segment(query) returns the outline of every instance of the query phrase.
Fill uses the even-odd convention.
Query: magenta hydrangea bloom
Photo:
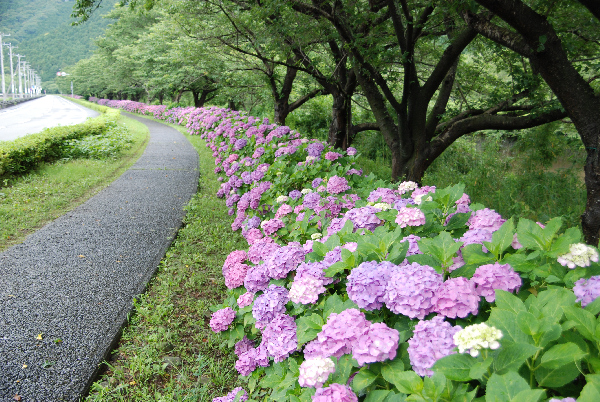
[[[269,355],[274,358],[274,362],[277,363],[284,360],[297,349],[298,345],[296,332],[297,328],[294,318],[285,314],[280,314],[270,321],[262,332],[263,342],[264,342]]]
[[[432,299],[434,306],[434,310],[442,315],[450,318],[454,318],[458,317],[463,318],[470,314],[477,315],[480,298],[475,288],[475,284],[469,280],[463,277],[458,277],[449,279],[442,284]]]
[[[366,206],[364,207],[351,209],[345,213],[344,218],[348,220],[351,220],[354,226],[355,230],[361,228],[373,231],[384,222],[376,216],[376,213],[381,211],[380,210],[371,206]]]
[[[270,285],[264,293],[256,298],[252,310],[252,314],[256,321],[256,328],[262,328],[270,322],[277,316],[286,312],[285,305],[289,300],[289,293],[286,288],[274,285]]]
[[[248,396],[246,391],[241,387],[234,388],[231,392],[226,395],[222,397],[213,398],[212,402],[234,402],[239,393],[240,395],[237,402],[239,402],[248,401]]]
[[[399,210],[395,222],[402,228],[409,226],[419,226],[424,225],[426,221],[424,213],[418,208],[412,208],[404,207]]]
[[[344,177],[340,177],[335,175],[328,179],[327,186],[327,191],[331,194],[338,194],[350,189],[348,182]]]
[[[263,230],[267,236],[272,234],[274,233],[285,226],[284,222],[279,219],[272,219],[270,220],[262,221],[261,226]]]
[[[395,359],[399,338],[399,332],[395,329],[390,328],[384,323],[374,323],[369,326],[367,331],[364,332],[353,345],[352,350],[352,355],[357,361],[360,366],[368,363],[381,362]]]
[[[259,229],[253,228],[248,230],[243,234],[249,245],[253,245],[259,241],[264,237],[262,232]]]
[[[349,386],[336,383],[332,383],[327,387],[318,388],[314,396],[312,396],[312,402],[358,402],[358,396],[353,392]]]
[[[379,309],[383,306],[383,298],[385,294],[388,277],[388,272],[393,264],[389,262],[378,263],[374,261],[370,261],[362,263],[351,271],[347,278],[347,283],[346,287],[349,298],[361,308],[369,311]]]
[[[303,199],[303,204],[305,208],[314,210],[314,209],[318,207],[321,200],[321,196],[317,193],[316,192],[312,192],[305,195]]]
[[[495,289],[499,289],[510,292],[518,290],[522,284],[521,276],[513,270],[513,268],[508,264],[501,265],[497,262],[492,264],[483,265],[477,268],[471,280],[476,286],[476,290],[478,294],[486,299],[490,303],[495,301]]]
[[[600,296],[600,276],[593,276],[588,279],[582,278],[576,281],[573,288],[574,293],[577,297],[576,301],[581,302],[582,308],[593,302],[596,298]]]
[[[285,279],[289,273],[297,268],[300,263],[304,262],[305,256],[305,252],[301,246],[289,245],[287,246],[281,247],[274,251],[266,261],[264,265],[265,265],[270,277],[274,279]]]
[[[225,274],[225,284],[229,289],[233,289],[243,285],[247,272],[250,267],[248,265],[240,263],[235,263]]]
[[[320,349],[318,355],[325,357],[333,356],[338,357],[351,352],[352,346],[367,329],[370,323],[366,319],[363,313],[356,309],[348,309],[338,314],[331,313],[321,331],[317,336],[318,345]]]
[[[352,156],[356,155],[358,151],[357,150],[357,149],[352,147],[348,147],[346,151],[347,153],[347,155]]]
[[[243,250],[235,250],[230,253],[227,257],[223,265],[222,272],[225,277],[226,273],[227,272],[228,272],[231,267],[237,263],[243,263],[247,258],[247,253]]]
[[[500,214],[490,209],[486,208],[477,211],[473,213],[467,222],[467,224],[471,230],[476,229],[486,229],[493,232],[499,229],[506,220],[502,218]]]
[[[248,260],[254,264],[257,264],[261,261],[266,261],[276,250],[280,248],[278,244],[273,242],[271,238],[266,238],[254,243],[249,248],[247,256]]]
[[[235,345],[234,350],[235,354],[239,357],[242,354],[250,350],[254,349],[254,341],[250,340],[245,335],[242,340],[238,341]]]
[[[281,205],[276,212],[275,218],[279,219],[287,215],[292,212],[293,212],[293,208],[289,205],[284,203],[284,204]]]
[[[339,158],[343,156],[342,155],[336,152],[328,152],[324,155],[324,159],[331,161],[334,161]]]
[[[259,291],[267,289],[267,287],[271,279],[265,266],[265,264],[262,264],[251,267],[247,272],[246,276],[244,280],[244,286],[248,292],[252,292],[255,293]]]
[[[231,307],[227,307],[217,311],[212,314],[211,319],[209,324],[213,332],[221,332],[227,330],[229,326],[235,319],[236,313]]]
[[[436,316],[432,320],[426,321],[420,321],[416,326],[413,332],[413,337],[407,341],[409,345],[408,350],[409,357],[413,370],[421,376],[432,376],[434,373],[430,369],[436,361],[448,355],[456,353],[454,350],[455,346],[453,338],[455,334],[463,328],[457,326],[453,327],[450,323],[444,321],[444,317],[440,316]]]
[[[252,304],[254,296],[254,293],[250,292],[246,292],[238,297],[237,301],[238,307],[242,308],[246,307]]]
[[[413,263],[411,264],[398,267],[391,269],[388,275],[388,281],[383,299],[384,303],[393,313],[406,315],[411,318],[417,318],[422,319],[427,315],[432,312],[435,306],[433,299],[435,294],[441,286],[443,282],[443,277],[430,266]]]

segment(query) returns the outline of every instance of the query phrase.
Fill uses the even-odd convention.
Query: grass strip
[[[237,380],[233,353],[224,343],[222,337],[212,332],[208,324],[212,313],[209,307],[222,301],[225,293],[225,288],[221,271],[223,262],[231,251],[245,247],[247,243],[240,234],[231,232],[232,218],[228,215],[225,203],[214,195],[220,186],[213,171],[214,165],[210,151],[200,137],[187,135],[184,126],[169,125],[183,132],[198,151],[200,163],[199,190],[186,207],[187,213],[183,225],[150,283],[146,293],[136,300],[135,308],[123,333],[118,346],[107,365],[107,370],[100,380],[93,384],[86,401],[209,401],[231,389]]]
[[[117,123],[128,128],[132,135],[134,142],[130,148],[124,151],[116,158],[98,160],[88,159],[79,159],[49,163],[43,163],[34,170],[24,175],[5,182],[6,187],[0,189],[0,251],[22,242],[26,236],[86,201],[117,178],[135,162],[143,152],[148,141],[149,132],[146,126],[132,119],[120,117]]]

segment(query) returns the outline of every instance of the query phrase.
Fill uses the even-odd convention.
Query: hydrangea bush
[[[560,217],[541,224],[526,219],[506,220],[493,210],[472,203],[461,184],[442,189],[405,182],[395,185],[364,175],[355,162],[357,150],[338,151],[319,141],[307,139],[288,128],[223,108],[160,109],[127,101],[100,101],[109,106],[120,107],[186,125],[190,132],[205,139],[215,158],[215,170],[222,184],[217,195],[224,198],[233,218],[232,230],[241,232],[248,242],[248,249],[233,251],[224,262],[223,271],[228,297],[214,309],[210,325],[239,356],[235,368],[246,386],[248,401],[267,398],[279,401],[536,401],[559,400],[596,401],[600,392],[600,322],[600,268],[597,248],[582,244],[579,228],[564,228]],[[218,400],[235,400],[234,391]]]

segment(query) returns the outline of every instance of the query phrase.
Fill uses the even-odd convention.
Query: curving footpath
[[[32,234],[21,244],[0,253],[0,401],[14,401],[19,394],[21,401],[77,401],[87,392],[102,363],[109,354],[132,307],[132,299],[143,292],[181,224],[184,213],[183,208],[198,188],[198,154],[184,136],[172,127],[146,119],[127,115],[146,124],[150,130],[150,141],[141,158],[127,171],[108,187],[79,207]]]

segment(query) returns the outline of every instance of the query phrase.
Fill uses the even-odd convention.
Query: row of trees
[[[474,1],[402,0],[259,0],[146,0],[135,14],[118,8],[110,17],[119,19],[98,43],[100,49],[94,56],[73,68],[81,93],[162,100],[167,95],[177,100],[183,91],[192,91],[197,107],[213,99],[247,111],[259,102],[271,101],[276,122],[284,125],[289,114],[312,98],[325,95],[331,96],[332,116],[328,142],[345,149],[363,130],[379,130],[392,154],[392,177],[419,181],[432,161],[461,136],[486,129],[512,130],[532,127],[570,117],[588,150],[585,172],[588,200],[582,223],[587,242],[598,244],[600,225],[600,113],[600,99],[594,88],[599,70],[600,4],[593,0],[478,0]],[[102,0],[77,0],[74,16],[83,21]],[[356,121],[354,108],[368,109],[362,121]]]

